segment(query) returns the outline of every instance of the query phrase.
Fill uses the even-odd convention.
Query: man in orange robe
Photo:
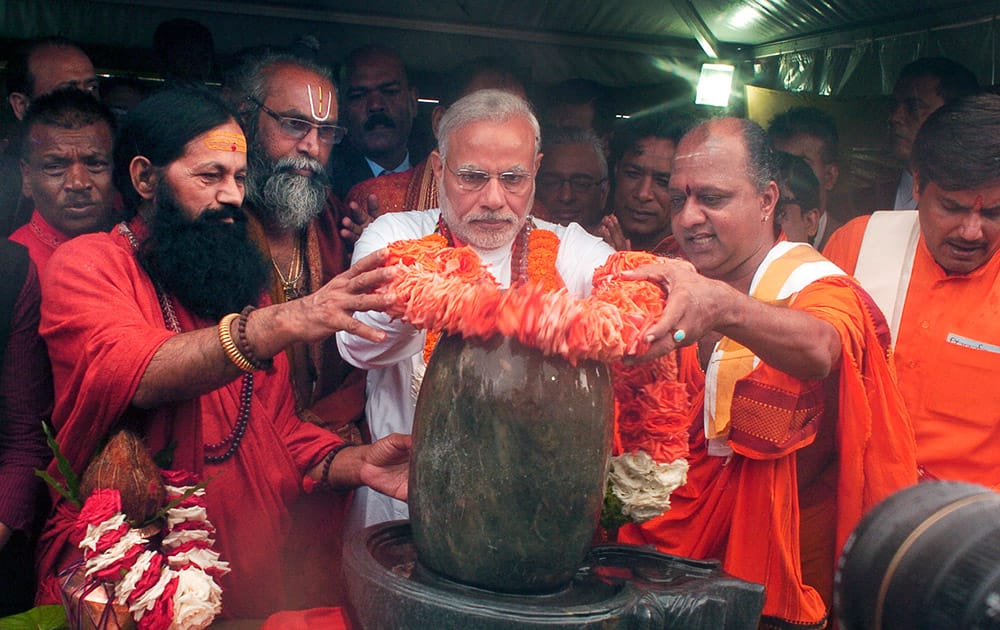
[[[892,279],[892,301],[881,305],[888,316],[898,312],[895,354],[900,389],[913,421],[921,479],[968,480],[1000,491],[1000,397],[994,392],[1000,376],[1000,150],[1000,95],[982,95],[960,99],[937,110],[922,126],[913,145],[912,166],[917,207],[910,218],[909,258],[883,262],[870,257],[907,238],[898,229],[881,234],[877,225],[887,217],[882,213],[858,218],[834,234],[823,253],[853,274],[878,297],[875,285]]]
[[[198,473],[206,482],[206,514],[216,528],[216,549],[233,570],[221,579],[224,617],[261,619],[278,610],[323,604],[301,598],[314,575],[289,560],[290,503],[316,485],[346,490],[368,483],[405,499],[409,438],[397,435],[373,444],[344,448],[339,436],[296,417],[284,349],[293,343],[317,341],[352,323],[352,307],[383,309],[389,300],[372,292],[393,274],[373,269],[385,260],[377,255],[331,281],[307,299],[268,306],[263,294],[267,270],[255,245],[248,238],[241,208],[246,170],[246,140],[228,108],[216,98],[199,91],[164,90],[133,109],[120,137],[129,149],[116,154],[116,178],[136,216],[108,233],[83,235],[61,246],[50,261],[52,272],[44,277],[41,332],[52,358],[56,400],[52,418],[63,453],[79,476],[108,434],[123,426],[138,433],[151,453],[173,450],[171,468]],[[53,492],[54,509],[39,544],[39,603],[59,603],[59,572],[81,558],[76,508]],[[313,529],[325,543],[338,534],[340,522],[322,522]],[[59,480],[62,476],[54,462],[48,471]],[[381,339],[381,335],[361,327],[359,332]],[[259,302],[260,309],[238,311]]]
[[[668,259],[627,275],[657,281],[669,295],[662,318],[647,333],[652,348],[643,356],[655,356],[681,348],[681,376],[693,394],[688,481],[671,496],[672,507],[657,518],[620,528],[619,541],[655,545],[662,551],[683,556],[719,559],[730,574],[766,585],[763,627],[821,628],[827,623],[836,553],[862,514],[879,500],[916,480],[912,431],[893,379],[886,324],[868,295],[849,277],[806,245],[784,241],[772,224],[778,194],[772,153],[763,130],[747,120],[720,119],[696,127],[679,143],[669,188],[673,232],[689,262]]]

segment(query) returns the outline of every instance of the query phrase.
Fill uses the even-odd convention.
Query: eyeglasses
[[[288,137],[299,140],[306,136],[312,129],[316,129],[319,140],[325,144],[332,145],[339,144],[347,133],[347,129],[338,125],[326,124],[319,124],[300,118],[285,116],[275,112],[253,97],[247,97],[247,100],[255,104],[268,115],[278,122],[280,130]]]
[[[530,188],[532,177],[529,173],[509,171],[500,173],[495,175],[485,171],[463,168],[453,170],[447,166],[446,161],[442,160],[447,170],[455,176],[461,190],[473,192],[482,190],[491,179],[497,178],[505,190],[511,193],[518,194],[525,192]]]
[[[603,184],[607,178],[597,179],[584,175],[577,175],[565,178],[552,174],[541,174],[536,177],[536,182],[539,188],[547,190],[561,190],[564,184],[568,183],[573,192],[580,193],[586,193],[596,186]]]

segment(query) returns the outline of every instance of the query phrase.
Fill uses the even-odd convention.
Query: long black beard
[[[299,230],[305,228],[312,219],[319,215],[325,206],[329,187],[328,178],[321,163],[307,156],[286,156],[274,162],[268,158],[264,149],[255,144],[249,158],[250,162],[246,188],[247,204],[260,221],[269,226],[285,230]],[[312,175],[307,178],[296,173],[292,169],[309,169]]]
[[[158,187],[156,211],[150,222],[150,236],[140,245],[139,260],[143,267],[162,288],[198,317],[210,321],[216,321],[226,314],[240,311],[248,304],[258,304],[266,285],[269,270],[257,246],[248,238],[246,218],[240,208],[230,205],[206,211],[195,220],[188,219],[176,203],[166,183]],[[234,223],[223,223],[222,218],[234,218]]]

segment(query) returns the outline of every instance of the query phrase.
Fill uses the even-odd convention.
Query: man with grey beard
[[[269,294],[274,304],[307,296],[350,265],[339,231],[339,204],[330,196],[326,168],[333,146],[342,140],[347,130],[338,125],[338,100],[329,70],[310,61],[287,54],[269,53],[247,59],[227,83],[227,94],[240,112],[249,147],[245,208],[249,218],[251,236],[262,251],[270,266]],[[364,374],[341,360],[334,341],[296,345],[286,350],[292,367],[291,376],[298,414],[304,419],[336,431],[346,439],[358,441],[362,437],[358,423],[364,411]]]
[[[483,89],[460,98],[444,112],[437,127],[439,146],[429,157],[429,166],[437,182],[439,209],[383,213],[363,231],[352,252],[356,260],[400,240],[419,239],[437,232],[452,246],[469,245],[500,286],[557,277],[569,293],[580,298],[591,293],[593,273],[614,250],[574,222],[564,226],[534,218],[535,177],[542,157],[539,124],[526,99],[505,90]],[[354,314],[357,321],[386,332],[386,339],[375,343],[348,332],[336,338],[345,359],[368,371],[368,420],[373,439],[388,433],[411,433],[415,408],[428,357],[436,341],[407,322],[372,311]],[[359,491],[353,496],[348,528],[409,517],[406,504],[377,492]],[[559,242],[556,257],[543,262],[545,247],[538,246],[537,236]]]

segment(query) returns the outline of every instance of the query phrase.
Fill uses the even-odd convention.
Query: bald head
[[[713,120],[699,125],[681,139],[674,161],[669,190],[673,232],[685,254],[702,274],[723,281],[744,292],[748,291],[754,272],[775,242],[775,233],[771,223],[779,194],[775,179],[774,158],[764,131],[755,123],[742,119],[726,118]]]
[[[16,118],[22,120],[32,99],[65,88],[73,88],[92,93],[96,98],[98,91],[98,80],[91,60],[81,49],[68,40],[60,38],[44,38],[27,43],[14,54],[8,67],[9,102]]]

